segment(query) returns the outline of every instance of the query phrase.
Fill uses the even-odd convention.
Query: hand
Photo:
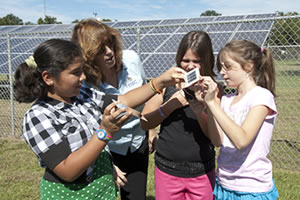
[[[204,99],[205,103],[208,103],[212,101],[220,99],[218,97],[218,95],[219,91],[217,83],[210,77],[208,76],[204,76],[202,81],[201,85],[203,92],[204,93],[200,96]]]
[[[163,88],[166,87],[177,84],[178,83],[184,82],[184,75],[187,73],[184,70],[178,67],[172,67],[170,68],[154,80],[156,80],[162,84]],[[157,85],[160,83],[156,83]]]
[[[111,135],[112,137],[117,131],[121,130],[120,129],[126,121],[127,120],[129,119],[132,114],[130,111],[126,110],[126,108],[118,108],[116,105],[116,103],[111,103],[105,108],[100,126],[107,131],[107,133]],[[125,111],[125,115],[124,113]]]
[[[204,110],[206,106],[204,102],[194,101],[190,101],[189,104],[192,110],[195,114],[200,113]]]
[[[148,136],[149,134],[148,138],[149,154],[152,154],[155,150],[156,143],[157,139],[157,130],[155,129],[150,129],[148,132]]]
[[[126,183],[128,182],[126,177],[126,173],[122,171],[115,165],[113,165],[114,169],[114,175],[115,183],[118,188],[125,186]]]

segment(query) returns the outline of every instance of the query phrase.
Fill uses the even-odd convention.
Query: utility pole
[[[44,16],[46,19],[46,0],[44,0]]]

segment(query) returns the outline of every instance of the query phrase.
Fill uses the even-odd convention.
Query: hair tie
[[[35,69],[36,67],[37,69],[37,64],[36,63],[33,56],[29,56],[25,61],[25,62],[27,65],[28,66]]]
[[[261,53],[264,53],[264,48],[261,48]]]

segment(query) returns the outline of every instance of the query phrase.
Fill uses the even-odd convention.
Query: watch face
[[[104,139],[106,136],[106,134],[102,131],[100,131],[96,134],[98,134],[98,138],[100,139]]]

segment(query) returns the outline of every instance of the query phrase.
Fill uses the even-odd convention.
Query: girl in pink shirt
[[[220,153],[218,158],[217,179],[216,185],[214,191],[215,199],[219,200],[228,199],[248,199],[255,200],[270,199],[278,199],[278,192],[274,184],[272,177],[272,166],[271,162],[267,157],[268,154],[277,111],[274,99],[275,93],[275,72],[271,55],[269,50],[261,48],[252,42],[245,40],[230,41],[220,52],[217,61],[217,66],[228,87],[237,89],[235,93],[223,96],[220,101],[217,97],[218,89],[217,84],[209,77],[202,77],[202,79],[197,85],[198,90],[196,92],[197,99],[205,102],[208,108],[208,117],[209,137],[215,146],[220,146]]]

